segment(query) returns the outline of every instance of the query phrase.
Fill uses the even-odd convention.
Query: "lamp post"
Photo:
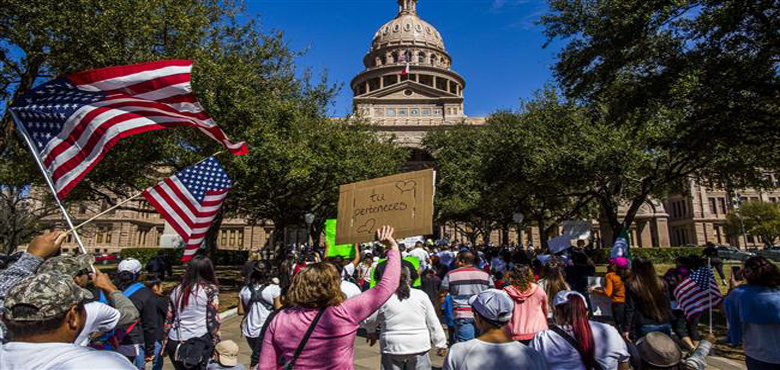
[[[305,221],[307,225],[307,244],[310,244],[311,232],[311,225],[313,224],[315,217],[315,215],[311,213],[307,213],[305,216]]]

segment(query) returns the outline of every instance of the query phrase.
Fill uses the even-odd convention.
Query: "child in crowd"
[[[207,370],[245,370],[244,366],[238,363],[238,359],[239,347],[233,340],[226,340],[218,343],[216,347],[212,362],[208,365]]]
[[[604,288],[593,288],[594,292],[610,298],[612,315],[615,321],[616,328],[621,331],[625,326],[625,305],[626,297],[625,282],[628,278],[629,262],[627,258],[623,257],[617,257],[609,260],[608,271]]]

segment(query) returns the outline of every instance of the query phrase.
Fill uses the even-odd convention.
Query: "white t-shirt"
[[[353,263],[349,263],[343,267],[343,277],[354,276],[355,270],[356,269],[354,264]]]
[[[79,345],[86,346],[89,344],[91,334],[98,332],[106,332],[115,328],[120,318],[120,312],[114,308],[106,304],[94,301],[96,302],[90,302],[84,305],[86,313],[86,321],[84,327],[74,343]]]
[[[249,307],[245,318],[242,323],[242,334],[246,337],[251,338],[255,338],[259,337],[265,321],[272,311],[267,309],[264,305],[258,302]],[[263,289],[261,293],[262,300],[270,305],[273,305],[274,299],[279,297],[281,293],[280,287],[275,284],[270,284]],[[244,286],[239,293],[239,297],[244,305],[248,304],[251,298],[252,293],[250,289]]]
[[[101,351],[75,344],[63,343],[34,343],[13,342],[0,346],[0,369],[7,370],[73,370],[96,369],[129,370],[136,370],[136,367],[131,364],[127,358],[118,353],[111,351]]]
[[[576,349],[563,338],[551,330],[546,330],[536,334],[529,346],[538,351],[544,357],[550,370],[576,370],[585,369],[580,356]],[[625,342],[616,329],[612,325],[590,321],[591,329],[593,334],[595,346],[595,358],[604,370],[612,370],[617,369],[619,363],[629,361],[629,355]],[[563,329],[572,334],[565,326]]]
[[[418,258],[418,259],[420,263],[420,267],[423,271],[427,268],[428,264],[428,262],[427,262],[429,258],[428,253],[425,249],[421,248],[415,248],[410,251],[409,254],[411,256]]]
[[[340,288],[347,298],[351,298],[362,293],[360,289],[357,285],[353,283],[348,281],[342,280]]]
[[[538,352],[518,342],[514,342],[495,344],[482,341],[478,339],[474,339],[454,344],[451,348],[444,362],[443,370],[485,370],[512,369],[543,370],[547,369],[544,359]]]

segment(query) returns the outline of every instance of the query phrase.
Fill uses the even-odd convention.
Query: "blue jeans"
[[[780,369],[780,364],[774,364],[768,363],[754,359],[746,355],[746,365],[748,370],[775,370]]]
[[[141,355],[135,356],[133,363],[136,368],[140,370],[146,369],[145,368],[145,356],[143,350],[140,351]]]
[[[672,328],[671,324],[668,323],[664,324],[649,324],[641,325],[639,329],[640,333],[639,332],[641,338],[648,334],[652,332],[660,332],[670,336],[672,335]]]
[[[164,358],[165,357],[161,356],[162,345],[161,341],[156,341],[155,343],[154,352],[154,356],[152,370],[162,370],[164,362]]]
[[[464,342],[475,338],[476,330],[475,323],[475,319],[455,319],[455,342]]]

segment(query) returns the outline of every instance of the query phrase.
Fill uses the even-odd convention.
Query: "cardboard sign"
[[[338,256],[342,256],[349,259],[354,259],[356,251],[354,244],[337,245],[336,242],[337,224],[337,220],[333,219],[326,220],[325,229],[326,241],[328,244],[327,252],[325,257]]]
[[[395,228],[395,239],[420,235],[429,235],[433,233],[433,207],[435,172],[429,169],[365,181],[341,186],[340,191],[336,240],[336,244],[350,244],[374,241],[376,229],[384,225],[389,225]]]

